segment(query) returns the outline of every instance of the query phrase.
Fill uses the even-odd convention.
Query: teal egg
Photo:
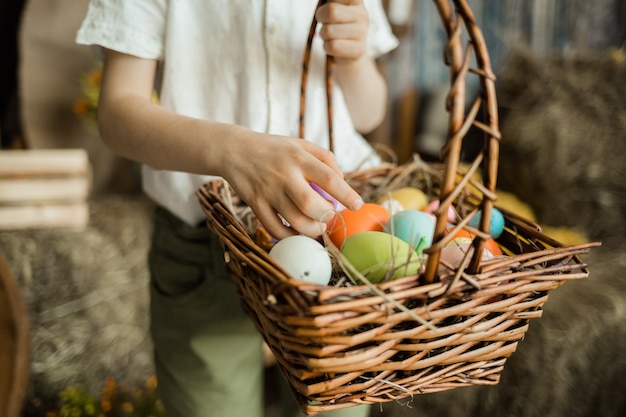
[[[431,246],[435,230],[435,223],[432,216],[424,212],[416,210],[405,210],[393,215],[385,227],[385,232],[392,234],[407,243],[419,254],[426,248]]]
[[[489,230],[489,234],[495,239],[501,236],[503,232],[505,222],[504,217],[501,211],[495,208],[493,208],[491,212],[491,217]],[[469,225],[475,228],[479,228],[482,211],[480,209],[475,216],[470,220]]]

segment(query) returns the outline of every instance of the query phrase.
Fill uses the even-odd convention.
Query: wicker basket
[[[494,203],[500,137],[493,75],[482,35],[465,0],[434,0],[449,39],[445,52],[445,62],[450,68],[452,81],[448,102],[450,117],[448,142],[442,152],[443,164],[424,163],[417,157],[402,166],[391,163],[347,174],[346,179],[367,200],[374,201],[376,197],[403,186],[418,187],[440,202],[433,244],[427,251],[428,259],[423,273],[373,285],[321,286],[291,279],[268,255],[267,248],[254,234],[255,217],[222,179],[206,183],[197,193],[211,229],[219,236],[243,305],[272,351],[302,410],[308,415],[339,408],[398,400],[415,395],[441,391],[463,386],[497,384],[506,360],[516,349],[528,328],[529,320],[540,317],[549,292],[569,280],[587,277],[588,271],[577,255],[588,252],[595,243],[566,247],[541,233],[537,225],[503,209],[506,230],[497,240],[506,255],[487,261],[482,260]],[[454,233],[446,233],[447,209],[452,204],[461,217],[456,228],[468,228],[475,233],[473,254],[447,274],[440,273],[440,252]],[[484,131],[485,148],[467,169],[460,171],[460,145],[471,127]],[[479,77],[482,91],[466,113],[465,107],[465,85],[469,76]],[[468,223],[478,210],[483,210],[479,230],[468,227]],[[303,95],[305,90],[308,46],[303,74]],[[484,121],[475,120],[481,106],[486,116]],[[482,183],[475,180],[478,168],[482,168]],[[472,60],[476,61],[477,68],[469,67]],[[463,37],[470,38],[465,49]]]

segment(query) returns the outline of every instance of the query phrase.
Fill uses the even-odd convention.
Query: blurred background
[[[501,385],[491,388],[472,387],[372,408],[372,416],[624,416],[626,383],[626,312],[626,246],[623,242],[626,230],[626,0],[468,0],[486,40],[496,75],[503,136],[498,182],[503,192],[515,195],[519,210],[565,239],[603,240],[603,247],[588,257],[592,273],[589,279],[564,286],[552,296],[543,319],[533,324],[522,347],[509,361]],[[147,333],[147,274],[144,263],[150,232],[150,203],[141,196],[137,165],[113,155],[100,141],[92,117],[93,88],[99,81],[99,56],[95,50],[74,44],[74,37],[88,6],[88,0],[0,0],[0,138],[2,149],[83,149],[90,163],[89,224],[78,230],[53,229],[0,230],[0,250],[17,285],[28,322],[28,367],[0,373],[0,398],[24,398],[22,416],[45,416],[64,389],[79,384],[86,392],[71,392],[76,398],[126,385],[147,398],[153,395],[150,343]],[[368,136],[368,140],[391,149],[401,163],[417,151],[427,160],[437,160],[447,132],[445,101],[450,79],[442,58],[445,38],[437,11],[431,0],[384,0],[384,5],[401,46],[379,62],[391,88],[388,115],[382,126]],[[268,415],[273,415],[273,394],[268,391]],[[277,377],[275,368],[268,368],[268,379]],[[463,151],[472,153],[471,143]],[[11,339],[0,339],[7,347]]]

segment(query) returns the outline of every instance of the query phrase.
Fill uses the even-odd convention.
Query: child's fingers
[[[329,0],[328,3],[335,3],[347,5],[356,5],[363,4],[363,1],[361,0]]]
[[[362,42],[352,40],[338,39],[336,40],[331,40],[324,42],[324,49],[327,54],[336,58],[344,60],[355,60],[364,55],[365,47]]]
[[[282,239],[292,235],[297,234],[297,231],[285,225],[274,209],[267,205],[260,205],[255,207],[251,207],[262,225],[271,236],[277,239]]]
[[[316,184],[335,198],[342,204],[348,208],[355,210],[362,206],[363,201],[359,194],[344,180],[343,175],[336,162],[335,155],[324,149],[309,143],[302,143],[306,150],[332,170],[325,170],[315,166],[310,167],[304,174],[307,180]]]
[[[358,40],[360,41],[366,37],[367,33],[367,26],[353,23],[342,23],[340,24],[328,24],[323,26],[320,31],[320,36],[324,41],[328,41],[338,39],[347,39]]]
[[[308,185],[304,188],[309,190],[312,194],[298,200],[294,199],[283,205],[280,212],[283,217],[290,225],[294,229],[300,233],[315,238],[324,233],[325,229],[324,219],[328,220],[333,217],[324,213],[331,213],[333,208],[331,203],[325,200]]]
[[[316,159],[320,161],[336,173],[342,176],[344,176],[340,169],[337,163],[334,155],[331,151],[318,146],[308,141],[304,140],[298,143],[310,154],[313,155]]]
[[[266,204],[261,204],[254,210],[259,220],[270,235],[278,239],[281,239],[291,235],[299,233],[315,238],[321,235],[325,230],[325,225],[322,218],[330,219],[333,216],[323,214],[332,212],[332,205],[324,199],[309,187],[308,187],[315,196],[308,196],[309,203],[298,202],[306,208],[302,209],[294,200],[286,200],[281,202],[281,206],[279,210],[280,215],[277,214],[275,210]],[[286,223],[288,224],[283,223],[283,218]]]
[[[331,24],[348,23],[358,21],[367,21],[367,12],[365,9],[361,0],[331,0],[316,11],[316,17],[317,21],[323,24]]]
[[[361,196],[341,177],[336,177],[333,175],[326,175],[320,171],[315,173],[310,177],[310,181],[316,184],[325,191],[332,196],[339,202],[346,207],[352,210],[357,210],[363,203]]]
[[[365,52],[365,43],[368,31],[369,23],[368,14],[361,0],[337,0],[330,2],[319,8],[316,14],[318,21],[322,23],[320,35],[324,42],[324,49],[327,54],[336,58],[338,63],[355,60],[361,57]]]

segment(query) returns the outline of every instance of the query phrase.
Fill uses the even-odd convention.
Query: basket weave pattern
[[[498,242],[508,256],[485,261],[481,259],[494,202],[498,155],[499,134],[494,82],[484,41],[465,0],[434,0],[449,39],[444,59],[451,71],[449,140],[442,152],[444,164],[426,164],[417,158],[401,166],[389,164],[348,174],[346,179],[368,202],[402,185],[415,187],[440,200],[436,231],[424,273],[374,285],[323,286],[292,280],[256,241],[244,217],[251,214],[223,180],[206,183],[197,193],[209,227],[219,236],[243,305],[274,354],[279,365],[303,411],[308,414],[357,405],[385,402],[470,385],[492,385],[498,382],[506,360],[516,349],[528,328],[530,318],[539,318],[549,293],[567,281],[587,277],[588,271],[577,255],[587,252],[594,244],[566,247],[541,233],[539,226],[504,210],[505,230]],[[442,276],[438,271],[440,250],[452,238],[444,232],[447,225],[447,207],[454,206],[461,218],[456,228],[464,228],[479,209],[483,212],[479,230],[470,228],[476,235],[473,254],[451,273]],[[459,168],[461,143],[471,126],[485,132],[485,151],[463,173]],[[469,75],[478,76],[483,90],[469,110],[465,111],[465,82]],[[483,183],[475,181],[474,172],[482,166]],[[486,114],[485,121],[475,120],[481,106]],[[462,39],[464,32],[471,39],[465,49]],[[469,67],[473,56],[478,68]]]

